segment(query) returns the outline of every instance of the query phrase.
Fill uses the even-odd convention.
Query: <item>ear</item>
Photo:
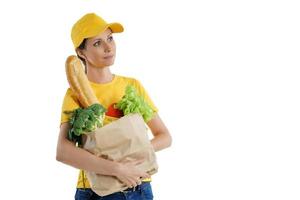
[[[77,55],[83,59],[86,60],[86,56],[85,55],[81,49],[77,48],[76,51]]]

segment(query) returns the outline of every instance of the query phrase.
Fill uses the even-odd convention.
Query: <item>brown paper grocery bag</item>
[[[151,175],[157,172],[158,168],[155,153],[147,134],[147,128],[141,115],[137,114],[129,114],[100,128],[93,132],[89,133],[85,139],[83,148],[96,155],[113,161],[124,162],[130,160],[137,160],[144,159],[145,161],[139,165],[137,167]],[[86,171],[86,174],[91,186],[91,189],[100,196],[108,195],[128,188],[115,177],[102,175]]]

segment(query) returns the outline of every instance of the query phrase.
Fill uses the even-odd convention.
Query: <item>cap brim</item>
[[[119,23],[109,23],[107,27],[108,28],[110,28],[111,29],[113,33],[120,33],[124,31],[124,30],[123,26]]]

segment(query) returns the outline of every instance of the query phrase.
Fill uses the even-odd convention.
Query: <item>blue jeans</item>
[[[76,189],[75,200],[153,200],[153,195],[151,186],[150,182],[143,182],[143,183],[135,188],[135,190],[124,191],[122,192],[117,192],[103,197],[99,196],[95,193],[89,188],[84,189],[78,188]]]

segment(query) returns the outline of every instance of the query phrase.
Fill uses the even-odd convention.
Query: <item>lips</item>
[[[110,56],[105,56],[104,59],[110,59],[114,56],[112,55]]]

